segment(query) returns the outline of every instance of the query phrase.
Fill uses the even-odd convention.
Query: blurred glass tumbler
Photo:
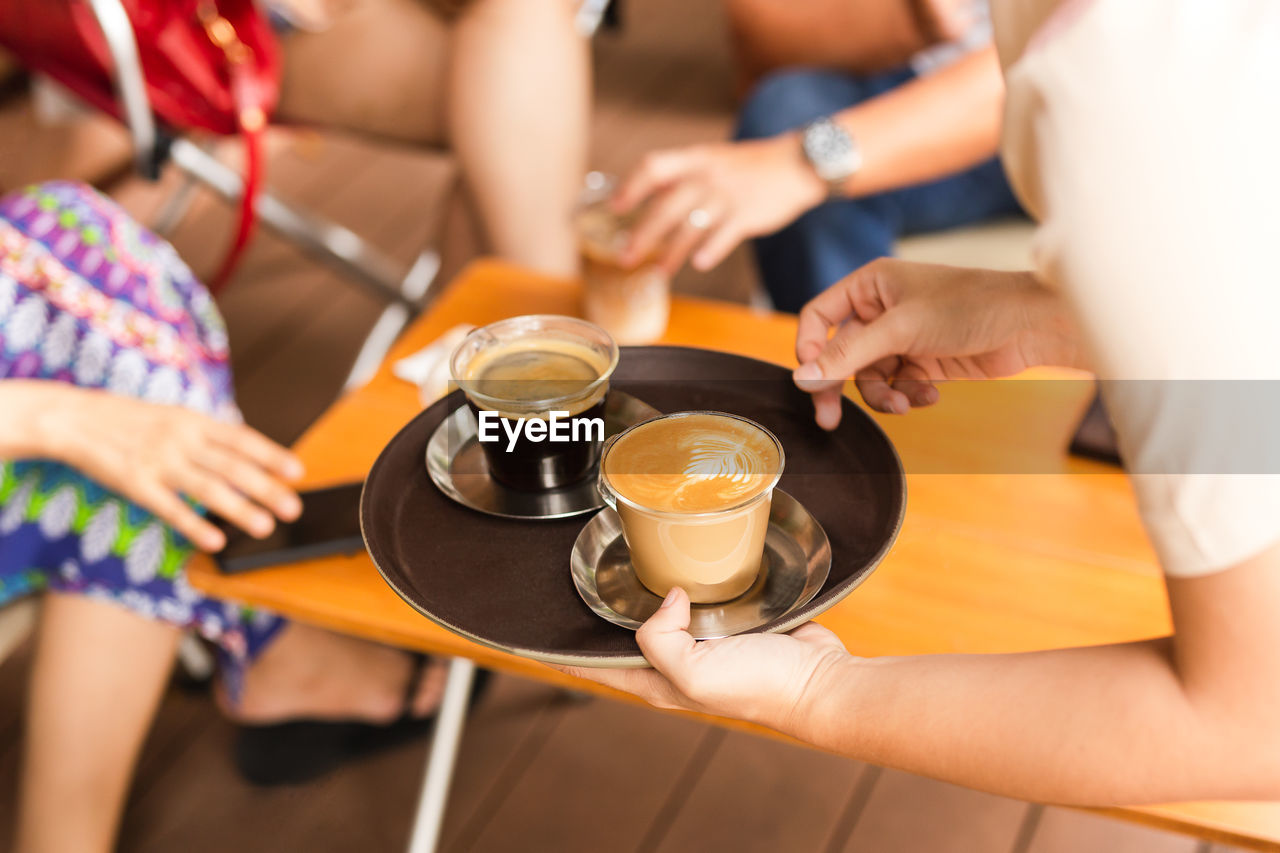
[[[499,321],[472,331],[454,351],[450,364],[453,379],[463,391],[477,422],[477,432],[492,478],[512,488],[527,491],[543,491],[572,485],[595,473],[604,436],[604,414],[610,379],[619,359],[619,350],[610,335],[596,325],[576,318],[553,315],[526,315]]]
[[[584,284],[583,309],[584,317],[606,329],[621,345],[639,345],[653,343],[665,333],[668,324],[671,298],[669,277],[652,255],[632,267],[625,266],[618,260],[629,239],[630,230],[643,210],[643,206],[624,216],[617,215],[610,208],[609,201],[616,187],[616,178],[597,172],[592,172],[587,175],[574,218],[582,255]]]
[[[663,597],[672,587],[681,586],[694,604],[730,601],[752,588],[762,568],[773,493],[786,461],[781,444],[769,430],[742,416],[716,412],[682,412],[660,416],[628,428],[606,442],[597,485],[604,501],[618,514],[637,579],[652,592]]]

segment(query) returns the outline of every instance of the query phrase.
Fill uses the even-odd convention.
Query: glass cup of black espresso
[[[475,330],[459,346],[451,358],[451,372],[477,421],[477,432],[492,478],[511,488],[527,491],[542,491],[569,486],[595,474],[604,435],[604,413],[610,378],[619,360],[619,349],[609,334],[596,325],[574,318],[555,315],[526,315],[503,320]]]

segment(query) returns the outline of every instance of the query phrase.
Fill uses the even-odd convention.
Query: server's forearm
[[[1179,636],[1136,643],[1011,654],[926,656],[876,659],[837,658],[816,678],[797,707],[777,727],[816,745],[858,758],[1018,798],[1083,805],[1109,805],[1204,799],[1274,799],[1280,796],[1280,726],[1273,713],[1280,704],[1280,632],[1273,614],[1280,595],[1280,545],[1213,577],[1170,580],[1170,600]]]

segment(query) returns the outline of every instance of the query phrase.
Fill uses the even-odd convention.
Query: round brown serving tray
[[[371,468],[361,499],[361,522],[367,547],[381,575],[402,598],[429,619],[478,643],[533,659],[573,666],[645,666],[632,631],[606,622],[588,608],[576,592],[570,572],[570,554],[585,517],[524,522],[493,517],[455,504],[431,483],[422,461],[427,441],[440,422],[464,401],[457,391],[420,413],[394,437]],[[786,450],[786,471],[778,485],[802,503],[824,528],[833,553],[830,573],[820,592],[805,606],[756,631],[788,631],[842,600],[875,569],[895,540],[905,511],[906,489],[901,463],[889,440],[869,416],[847,399],[840,428],[829,434],[814,425],[810,397],[794,387],[788,370],[766,362],[713,351],[676,347],[625,347],[612,384],[661,411],[718,410],[739,414],[761,423],[777,436]]]

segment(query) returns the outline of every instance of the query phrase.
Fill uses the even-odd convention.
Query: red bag
[[[203,130],[223,135],[240,134],[246,147],[245,186],[239,224],[232,244],[211,285],[216,288],[227,279],[251,237],[255,221],[254,201],[261,182],[262,134],[279,95],[280,51],[268,21],[252,0],[121,0],[135,33],[148,98],[158,121],[171,131]],[[102,111],[122,117],[112,78],[113,63],[104,36],[86,0],[0,0],[0,41],[28,68],[48,75]]]

